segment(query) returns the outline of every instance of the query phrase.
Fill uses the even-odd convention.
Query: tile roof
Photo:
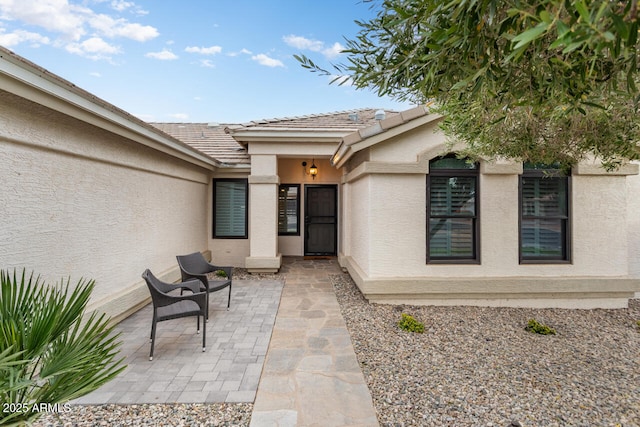
[[[246,149],[231,136],[224,131],[225,125],[202,123],[150,123],[151,125],[190,146],[215,159],[224,164],[237,165],[250,164],[250,159]]]
[[[233,165],[247,165],[251,163],[246,147],[237,142],[230,133],[225,132],[225,128],[232,130],[232,133],[237,131],[262,129],[267,131],[312,129],[321,130],[342,130],[346,133],[355,132],[375,125],[379,120],[375,117],[377,112],[384,111],[386,119],[400,114],[396,111],[367,108],[302,116],[257,120],[241,124],[231,124],[225,125],[202,123],[149,123],[154,127],[167,134],[213,158],[224,164]]]
[[[430,111],[427,105],[421,105],[391,116],[387,115],[387,117],[381,120],[376,120],[368,126],[360,129],[344,137],[342,144],[351,145],[380,134],[388,130],[405,124],[419,118],[430,115]]]
[[[268,129],[338,129],[353,130],[353,131],[371,126],[377,122],[376,115],[377,111],[384,111],[386,118],[400,113],[390,110],[383,110],[368,108],[359,109],[301,116],[257,120],[237,125],[230,125],[229,129],[236,131],[247,130],[255,128]]]
[[[411,124],[418,125],[438,119],[442,117],[438,114],[434,114],[430,112],[429,105],[420,105],[413,108],[377,121],[373,124],[365,128],[359,129],[343,137],[341,142],[338,145],[331,159],[332,164],[339,167],[345,163],[354,153],[366,148],[377,143],[381,142],[394,135],[399,131],[405,131],[410,129]],[[390,132],[395,128],[397,132]]]

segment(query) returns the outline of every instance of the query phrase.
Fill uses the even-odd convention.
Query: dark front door
[[[305,255],[337,255],[337,187],[334,185],[307,185],[305,188],[305,218],[304,249]]]

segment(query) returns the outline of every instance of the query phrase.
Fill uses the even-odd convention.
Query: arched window
[[[431,160],[427,182],[427,259],[427,263],[448,262],[479,262],[478,191],[478,164],[464,159],[460,159],[452,154]]]
[[[570,262],[570,176],[555,165],[545,165],[525,163],[519,185],[520,209],[520,263]]]

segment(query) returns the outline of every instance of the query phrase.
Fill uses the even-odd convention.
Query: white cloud
[[[124,23],[116,28],[115,35],[131,39],[137,41],[142,42],[150,40],[157,37],[159,33],[157,29],[151,26],[142,25],[137,23]]]
[[[113,54],[119,52],[119,48],[111,45],[106,42],[100,38],[96,37],[91,38],[86,40],[81,43],[83,47],[87,52],[96,53],[108,53]]]
[[[45,45],[50,44],[50,39],[47,37],[40,34],[26,31],[22,30],[16,30],[15,32],[9,33],[0,32],[0,45],[7,47],[11,47],[26,42],[30,44],[35,47],[39,46],[43,44]]]
[[[163,51],[157,52],[152,52],[145,54],[146,57],[161,60],[175,60],[179,57],[172,52],[166,49],[161,50]]]
[[[332,75],[328,76],[329,82],[337,85],[349,87],[353,86],[353,81],[350,76]]]
[[[98,72],[91,72],[90,74],[91,76],[99,78],[102,77],[102,74]]]
[[[65,46],[66,50],[71,53],[87,57],[95,60],[104,59],[110,59],[112,55],[117,54],[121,52],[120,48],[112,45],[106,42],[102,39],[98,37],[93,37],[78,43],[70,43]]]
[[[40,27],[46,30],[61,34],[67,39],[76,41],[86,34],[84,26],[86,15],[90,13],[90,10],[80,6],[69,4],[67,0],[0,0],[0,18],[8,20],[15,20],[23,22],[30,25]]]
[[[336,42],[331,47],[326,47],[324,42],[294,35],[283,36],[283,41],[288,45],[297,49],[308,50],[315,52],[321,52],[327,59],[334,59],[339,55],[344,48],[340,43]]]
[[[103,35],[110,38],[122,37],[141,42],[147,41],[156,37],[160,34],[157,29],[150,26],[146,26],[136,23],[130,23],[124,19],[116,19],[104,14],[95,14],[88,21],[89,25]]]
[[[209,68],[215,68],[215,64],[211,60],[207,59],[204,59],[199,62],[201,66]]]
[[[131,8],[135,7],[134,3],[123,0],[114,0],[112,1],[111,2],[111,6],[113,9],[121,12]]]
[[[279,60],[270,57],[264,54],[257,54],[259,55],[252,56],[252,58],[251,59],[257,62],[261,65],[263,65],[269,67],[284,67],[284,64]]]
[[[336,42],[334,45],[329,48],[322,50],[323,55],[329,59],[331,59],[335,58],[342,53],[342,52],[345,48],[340,43]]]
[[[64,47],[68,51],[81,54],[93,51],[112,54],[121,53],[120,49],[106,43],[96,44],[103,38],[124,38],[139,42],[151,40],[159,35],[158,29],[150,26],[132,22],[125,19],[97,12],[85,5],[92,3],[86,1],[71,3],[71,0],[0,0],[0,20],[14,21],[34,27],[38,27],[51,34],[23,33],[14,32],[7,40],[13,43],[30,42],[39,39],[42,44],[46,39],[48,44]],[[133,3],[125,0],[112,0],[110,4],[116,11],[132,10],[137,13],[140,9]],[[56,40],[49,42],[49,37]],[[100,3],[104,0],[93,0]]]
[[[300,49],[315,51],[321,51],[324,47],[324,43],[320,41],[308,39],[301,36],[289,35],[283,37],[283,41],[290,46]]]
[[[226,55],[228,56],[235,57],[241,55],[241,54],[252,55],[252,52],[245,48],[244,47],[241,51],[237,52],[231,52]]]
[[[218,46],[212,46],[210,47],[187,47],[184,51],[191,53],[196,53],[206,55],[214,55],[219,53],[222,51],[222,47]]]

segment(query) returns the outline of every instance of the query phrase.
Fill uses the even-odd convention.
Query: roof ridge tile
[[[263,124],[284,122],[302,119],[309,119],[333,116],[355,112],[370,111],[375,111],[380,110],[380,108],[364,107],[351,109],[331,111],[329,112],[307,114],[305,115],[289,116],[281,117],[265,118],[242,123],[242,126],[247,127]],[[398,112],[394,110],[384,110],[391,112]]]

